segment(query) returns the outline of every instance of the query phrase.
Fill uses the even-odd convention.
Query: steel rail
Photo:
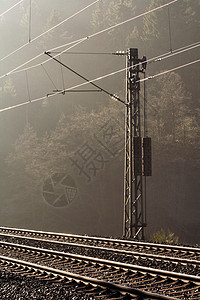
[[[155,293],[148,292],[138,289],[126,286],[113,283],[106,281],[93,278],[72,273],[57,269],[51,267],[43,266],[37,264],[11,258],[10,257],[0,256],[0,260],[3,261],[18,265],[19,266],[25,266],[32,269],[37,270],[44,271],[51,274],[58,275],[64,278],[73,279],[76,281],[80,281],[84,283],[89,283],[96,286],[97,285],[106,288],[124,293],[131,295],[136,295],[142,297],[142,299],[156,299],[177,300],[177,298],[162,295]]]
[[[49,254],[55,257],[56,256],[60,257],[71,258],[77,260],[85,261],[99,264],[104,265],[112,266],[119,269],[131,270],[132,271],[137,271],[154,275],[158,275],[166,278],[177,279],[185,281],[191,281],[196,283],[200,283],[200,276],[197,276],[179,273],[173,272],[157,269],[135,265],[124,263],[108,260],[97,258],[75,254],[57,251],[52,250],[48,249],[38,248],[30,246],[17,244],[2,242],[1,243],[2,245],[13,248],[18,248],[28,250],[33,252],[34,253],[42,253]]]
[[[0,227],[0,230],[5,231],[15,231],[19,233],[23,233],[39,235],[46,235],[50,237],[51,236],[55,238],[56,236],[65,238],[70,238],[86,240],[91,241],[99,241],[107,243],[114,243],[130,245],[135,245],[143,247],[157,248],[162,249],[180,251],[187,252],[200,253],[200,248],[182,246],[174,245],[159,244],[155,243],[145,242],[141,242],[129,240],[116,239],[110,238],[97,237],[84,235],[80,235],[61,233],[49,232],[32,230],[26,229],[21,229],[6,227]]]
[[[48,267],[49,265],[52,267],[61,269],[65,271],[69,271],[80,275],[84,275],[100,279],[107,280],[113,283],[122,284],[125,286],[146,290],[154,293],[166,294],[170,296],[182,298],[186,294],[194,299],[199,299],[200,291],[200,277],[189,275],[165,271],[144,267],[100,259],[67,253],[21,245],[8,243],[5,243],[5,247],[2,248],[3,252],[7,254],[9,250],[12,257],[22,259],[22,258],[29,262],[38,263]]]
[[[97,246],[85,245],[81,244],[64,242],[52,240],[37,238],[21,236],[8,234],[9,235],[0,233],[0,238],[1,236],[5,237],[9,237],[21,240],[27,241],[27,240],[45,243],[52,244],[60,246],[64,246],[94,250],[104,251],[113,253],[137,257],[145,258],[150,259],[159,260],[183,264],[198,265],[200,265],[200,260],[181,258],[165,255],[160,255],[145,253],[133,251],[119,249],[102,247]],[[0,241],[0,245],[6,243]]]

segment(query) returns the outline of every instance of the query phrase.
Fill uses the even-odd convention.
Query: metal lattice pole
[[[140,69],[138,55],[138,49],[131,48],[127,50],[127,74],[126,95],[125,128],[125,152],[124,175],[124,209],[123,232],[123,236],[127,238],[135,238],[139,240],[144,240],[144,228],[146,225],[144,221],[143,187],[142,178],[142,144],[140,120],[140,99],[139,95],[140,89],[139,75]]]

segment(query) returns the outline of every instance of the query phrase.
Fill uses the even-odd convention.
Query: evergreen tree
[[[188,160],[189,153],[193,153],[192,159],[197,163],[198,157],[195,153],[199,147],[198,136],[199,127],[196,121],[195,113],[191,108],[189,104],[191,99],[191,95],[187,90],[180,76],[177,73],[173,72],[159,77],[155,80],[149,83],[148,105],[149,105],[148,119],[149,123],[149,133],[152,138],[154,143],[156,146],[156,151],[157,155],[162,155],[169,160],[183,159]]]
[[[119,1],[113,1],[103,0],[98,3],[95,10],[92,15],[91,24],[94,32],[96,32],[112,26],[118,24],[131,18],[137,14],[135,4],[134,6],[134,1],[121,0]],[[140,39],[138,31],[138,27],[136,22],[133,21],[110,30],[108,33],[109,34],[109,38],[105,34],[103,39],[107,41],[106,42],[111,48],[111,43],[113,48],[122,47],[122,44],[124,48],[130,47],[130,43],[134,43],[138,45],[138,40]]]
[[[63,172],[69,167],[68,165],[69,157],[71,157],[81,145],[88,141],[92,141],[90,145],[98,150],[97,141],[93,138],[103,126],[113,119],[121,124],[118,129],[118,133],[123,142],[123,120],[121,117],[121,105],[111,102],[111,105],[99,112],[95,112],[87,113],[84,108],[78,108],[75,114],[71,116],[67,116],[62,115],[55,129],[50,132],[38,137],[34,129],[28,124],[26,125],[22,134],[17,139],[14,145],[13,150],[7,157],[6,162],[12,174],[16,178],[18,178],[17,174],[20,173],[24,179],[26,175],[31,178],[34,186],[39,188],[44,179],[58,171]]]
[[[13,104],[15,100],[17,95],[15,87],[11,78],[9,76],[5,81],[1,88],[0,89],[0,104],[1,108],[4,108],[9,106]]]

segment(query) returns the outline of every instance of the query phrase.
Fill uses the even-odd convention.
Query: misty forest
[[[1,0],[0,9],[1,46],[0,51],[0,140],[0,189],[0,225],[4,226],[80,234],[122,237],[124,167],[124,130],[125,118],[124,105],[115,99],[112,94],[124,100],[126,96],[126,58],[124,54],[128,48],[138,48],[139,57],[147,56],[146,80],[141,82],[140,89],[141,113],[141,125],[143,131],[144,81],[147,105],[147,134],[152,140],[152,177],[147,177],[146,196],[146,206],[147,226],[145,230],[145,240],[150,240],[152,235],[161,230],[173,232],[180,243],[195,245],[199,242],[200,208],[199,185],[200,166],[199,147],[200,112],[199,103],[200,86],[199,49],[199,31],[200,0],[179,0],[158,10],[154,9],[171,1],[163,0],[75,0],[39,0],[25,0],[9,11],[5,11],[18,2],[13,0]],[[101,88],[83,79],[90,80]]]

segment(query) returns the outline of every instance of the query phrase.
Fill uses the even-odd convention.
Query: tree
[[[96,32],[120,23],[136,15],[136,8],[133,1],[122,0],[118,1],[113,1],[103,0],[97,4],[95,9],[92,15],[91,24],[94,32]],[[112,44],[112,47],[120,47],[123,43],[123,46],[128,47],[133,40],[138,44],[138,40],[140,39],[138,31],[138,26],[137,26],[139,22],[135,23],[135,22],[128,23],[110,30],[108,33],[109,35],[109,40],[105,35],[104,39],[106,39],[108,44]]]
[[[148,41],[149,45],[153,48],[159,43],[159,48],[165,49],[166,45],[170,46],[169,44],[170,34],[172,41],[172,47],[177,47],[173,44],[182,42],[183,44],[187,40],[196,40],[195,33],[197,34],[200,22],[199,23],[198,13],[200,10],[200,4],[199,0],[189,1],[185,0],[179,3],[175,3],[172,5],[146,15],[144,19],[143,33],[142,36],[144,40]],[[150,10],[160,6],[165,3],[165,1],[151,0],[147,9]]]
[[[20,6],[20,10],[22,15],[21,17],[20,24],[21,26],[29,31],[29,25],[33,25],[31,24],[29,24],[32,19],[33,15],[38,15],[39,11],[39,7],[37,1],[33,0],[29,1],[25,2],[27,3],[21,3]]]
[[[118,176],[118,170],[122,172],[123,168],[119,162],[123,156],[123,127],[124,123],[123,116],[123,106],[110,99],[110,104],[105,108],[101,107],[98,112],[93,111],[89,112],[84,108],[78,107],[73,115],[62,115],[56,127],[47,133],[38,135],[33,127],[28,123],[23,131],[18,137],[11,152],[6,159],[7,170],[9,175],[7,179],[8,190],[6,195],[11,207],[19,205],[20,209],[20,222],[28,222],[24,226],[32,226],[36,227],[42,225],[41,215],[43,210],[46,222],[51,220],[51,213],[54,221],[57,220],[53,226],[54,230],[59,222],[63,223],[67,230],[76,230],[80,232],[96,232],[92,229],[97,227],[98,232],[101,233],[100,228],[113,227],[117,227],[109,223],[111,206],[113,216],[118,222],[120,213],[119,208],[116,204],[116,198],[110,199],[109,204],[104,195],[108,192],[113,193],[109,183],[114,181],[114,178]],[[74,180],[78,195],[71,205],[59,210],[55,210],[60,206],[54,207],[47,195],[49,188],[51,179],[63,174],[70,178],[72,185]],[[77,152],[84,151],[83,145],[88,145],[91,150],[91,154],[97,157],[96,161],[100,167],[94,176],[91,163],[88,169],[92,178],[90,182],[81,174],[72,161],[77,159]],[[111,155],[102,145],[99,141],[102,136],[102,127],[103,129],[103,138],[105,137],[107,143],[113,147],[108,149],[114,151],[116,155]],[[20,205],[28,210],[33,215],[30,220],[21,221],[21,217],[27,219],[25,214],[21,213],[22,210]],[[113,191],[120,190],[121,186],[116,186]],[[116,141],[121,143],[120,148],[117,148]],[[104,130],[111,121],[108,131]],[[56,190],[52,197],[57,197]],[[102,190],[102,184],[107,186]],[[113,139],[114,143],[109,143]],[[87,215],[91,215],[90,219]],[[103,220],[108,219],[108,222]]]
[[[111,105],[97,113],[93,112],[87,113],[84,108],[79,107],[75,114],[70,116],[66,116],[62,115],[55,129],[50,132],[43,135],[39,138],[33,128],[28,124],[26,125],[22,134],[17,139],[14,145],[13,150],[7,157],[6,162],[12,174],[16,178],[18,173],[23,175],[23,179],[27,177],[31,179],[31,184],[35,186],[36,190],[42,184],[47,177],[57,172],[65,172],[69,166],[68,163],[69,159],[84,142],[88,141],[92,142],[92,146],[97,149],[100,147],[94,144],[98,142],[94,139],[94,135],[97,134],[104,124],[113,119],[121,124],[122,127],[119,127],[118,133],[123,142],[123,120],[121,117],[121,104],[116,105],[112,101]]]
[[[51,30],[42,37],[40,39],[38,42],[38,44],[43,50],[47,50],[58,45],[59,44],[65,43],[71,39],[72,37],[66,30],[64,24],[63,24],[59,26],[59,27],[52,30]],[[47,31],[58,24],[62,21],[61,17],[58,12],[59,11],[53,10],[52,11],[47,20],[45,27],[43,28],[43,32],[45,32]]]
[[[195,119],[195,114],[190,108],[188,104],[191,98],[191,94],[187,91],[181,78],[177,73],[172,72],[158,78],[150,84],[149,99],[149,111],[148,115],[149,121],[149,130],[154,142],[164,146],[166,150],[171,147],[174,151],[174,146],[178,146],[181,147],[185,145],[184,151],[188,146],[192,149],[197,147],[196,143],[198,138],[198,126]],[[181,151],[181,156],[186,157],[183,150]],[[180,152],[175,151],[176,155],[180,157]]]
[[[0,89],[0,104],[1,108],[4,108],[9,106],[13,104],[13,101],[15,101],[17,95],[15,87],[11,78],[9,77],[8,79],[7,77],[4,83]]]
[[[141,34],[145,46],[148,52],[148,58],[152,57],[187,46],[196,42],[198,42],[198,35],[200,27],[199,15],[200,11],[200,4],[199,0],[190,1],[184,0],[183,1],[177,2],[167,7],[165,7],[147,15],[144,18],[143,32]],[[190,67],[185,68],[178,71],[186,85],[192,95],[193,99],[191,103],[194,108],[198,108],[196,104],[198,100],[199,90],[198,77],[199,79],[199,69],[198,64],[195,64]],[[153,65],[154,73],[160,69],[166,68],[167,69],[172,68],[177,65],[181,65],[199,58],[198,48],[178,55],[170,60],[164,60],[161,64],[161,68],[158,63],[154,69]],[[166,2],[166,1],[151,0],[149,4],[148,10],[158,7]]]
[[[155,38],[156,39],[158,39],[160,36],[160,30],[158,26],[158,17],[156,12],[152,12],[151,14],[147,14],[145,17],[144,15],[143,35],[142,37],[144,41],[150,41]],[[160,1],[154,0],[152,1],[151,1],[149,5],[148,10],[151,10],[160,5]]]

